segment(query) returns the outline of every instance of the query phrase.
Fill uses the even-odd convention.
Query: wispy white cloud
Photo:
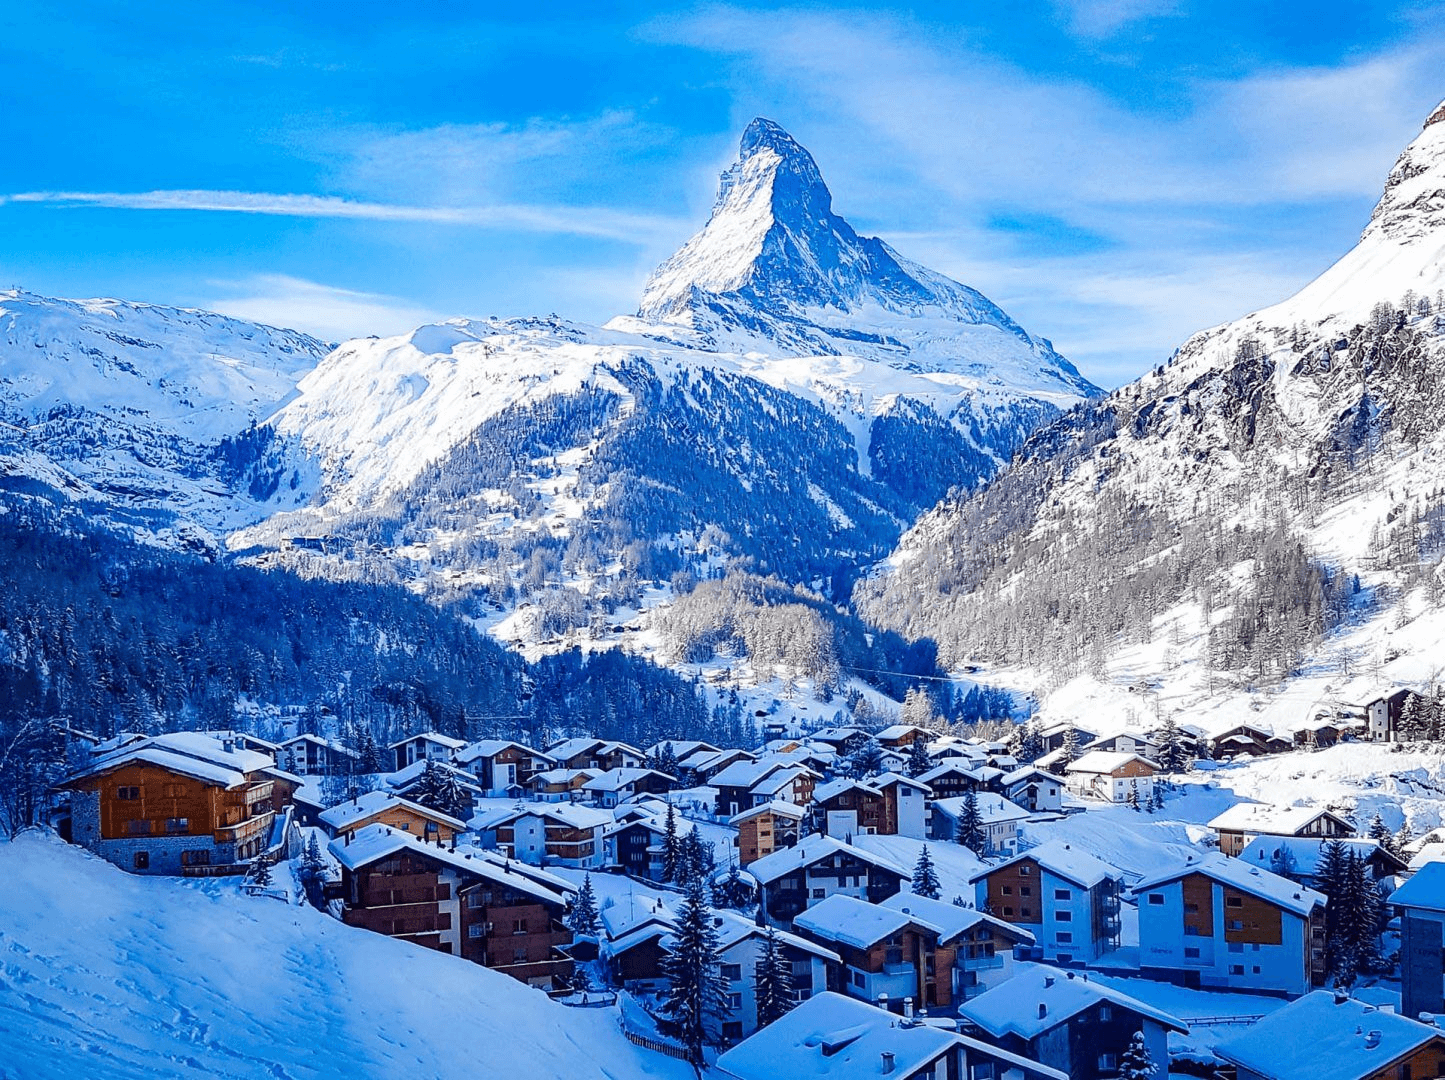
[[[512,204],[480,206],[402,205],[318,195],[214,190],[157,190],[142,192],[98,192],[52,191],[26,192],[0,196],[0,203],[40,203],[66,207],[96,207],[150,211],[209,211],[310,218],[326,218],[449,225],[543,233],[552,233],[649,243],[658,235],[673,235],[680,226],[677,219],[597,207]]]
[[[1176,14],[1179,6],[1176,0],[1055,0],[1054,6],[1064,18],[1069,30],[1078,37],[1096,39],[1112,36],[1127,26],[1146,19]]]
[[[236,281],[211,282],[215,294],[203,301],[206,308],[231,316],[280,327],[299,330],[332,342],[358,336],[398,334],[445,318],[443,314],[401,298],[374,293],[344,289],[281,274],[263,274]]]

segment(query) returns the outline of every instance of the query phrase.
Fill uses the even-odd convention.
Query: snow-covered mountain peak
[[[1370,223],[1361,239],[1367,239],[1377,233],[1392,239],[1407,241],[1416,240],[1445,228],[1445,101],[1427,119],[1421,133],[1400,155],[1387,180],[1384,194],[1372,214]]]

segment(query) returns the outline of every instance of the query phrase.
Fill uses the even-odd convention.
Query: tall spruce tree
[[[918,859],[913,870],[911,890],[915,895],[937,900],[941,895],[941,885],[927,845],[923,844]]]
[[[786,1014],[794,1006],[792,969],[773,928],[769,926],[766,930],[762,949],[755,965],[754,976],[754,986],[758,1026],[764,1027]]]
[[[595,937],[601,928],[596,898],[589,874],[584,875],[584,881],[572,903],[567,922],[568,927],[577,935]]]
[[[933,762],[927,748],[927,739],[921,737],[915,739],[911,745],[906,765],[907,775],[912,778],[916,778],[931,770],[933,766]]]
[[[687,885],[670,948],[661,965],[668,984],[661,994],[659,1026],[663,1033],[679,1040],[687,1049],[690,1061],[696,1066],[704,1064],[703,1047],[717,1044],[722,1020],[728,1010],[727,983],[721,978],[719,964],[719,943],[702,878],[694,877]]]
[[[669,800],[665,817],[662,841],[662,855],[661,880],[665,883],[677,882],[681,867],[682,849],[678,833],[675,808]]]
[[[1150,1080],[1158,1074],[1158,1066],[1152,1059],[1145,1042],[1143,1031],[1134,1033],[1120,1060],[1119,1080]]]
[[[1159,763],[1166,774],[1175,774],[1185,772],[1188,761],[1188,755],[1185,749],[1181,732],[1172,715],[1165,719],[1160,735]]]
[[[985,852],[986,838],[976,790],[970,788],[963,797],[955,835],[955,841],[981,857]]]
[[[1077,759],[1079,750],[1079,738],[1076,726],[1070,721],[1065,730],[1059,756],[1051,768],[1057,775],[1063,775],[1068,765]]]

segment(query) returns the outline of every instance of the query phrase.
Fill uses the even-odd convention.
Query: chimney
[[[1054,986],[1055,978],[1051,975],[1045,975],[1044,984],[1046,988]]]
[[[1047,1017],[1047,1005],[1041,1002],[1038,1006],[1038,1018],[1042,1020]]]
[[[881,1052],[881,1072],[885,1075],[893,1073],[895,1066],[895,1053],[888,1051]]]
[[[1375,1049],[1380,1045],[1382,1034],[1380,1030],[1370,1030],[1366,1036],[1365,1045],[1365,1049]]]
[[[914,1004],[912,996],[909,996],[904,998],[903,1015],[905,1019],[912,1019],[914,1012]]]
[[[885,992],[880,992],[878,996],[878,1006],[887,1012],[888,1006],[888,994]]]
[[[349,846],[353,838],[354,830],[348,830],[345,835],[345,842],[344,846]]]
[[[1333,991],[1335,1005],[1344,1005],[1349,999],[1349,995],[1343,989],[1337,988]]]

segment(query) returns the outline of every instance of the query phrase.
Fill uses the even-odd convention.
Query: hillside
[[[1212,729],[1249,719],[1286,730],[1336,706],[1359,704],[1384,684],[1426,685],[1440,676],[1438,650],[1445,638],[1445,582],[1439,564],[1445,532],[1445,387],[1440,384],[1445,338],[1445,109],[1439,109],[1400,157],[1358,245],[1295,298],[1191,337],[1167,364],[1100,401],[1082,406],[1032,436],[1011,469],[974,496],[946,503],[919,520],[879,574],[859,588],[860,608],[884,626],[937,640],[945,664],[995,664],[1001,677],[1047,695],[1046,713],[1101,716],[1118,725],[1152,723],[1168,711]]]
[[[196,1076],[276,1080],[326,1080],[330,1078],[508,1076],[524,1080],[619,1080],[636,1077],[691,1078],[692,1070],[683,1063],[636,1048],[621,1036],[613,1010],[568,1009],[514,980],[473,964],[344,925],[310,908],[239,894],[233,879],[198,882],[134,877],[55,839],[30,832],[0,846],[0,1074],[33,1080],[95,1075],[124,1080]]]

